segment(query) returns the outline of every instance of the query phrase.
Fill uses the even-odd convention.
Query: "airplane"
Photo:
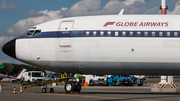
[[[1,80],[9,75],[0,74],[0,80]]]
[[[2,49],[4,53],[16,59],[25,63],[37,66],[43,69],[61,73],[67,72],[72,78],[75,73],[81,74],[104,75],[180,75],[180,22],[180,15],[124,15],[122,10],[118,15],[110,15],[90,16],[72,17],[59,19],[47,22],[34,26],[33,28],[28,30],[25,34],[18,37],[5,44]],[[68,93],[72,91],[76,91],[80,92],[82,86],[76,81],[69,80],[65,85],[65,91]]]
[[[16,82],[16,81],[21,79],[21,75],[22,76],[25,71],[26,73],[26,69],[22,69],[22,70],[18,72],[15,76],[11,76],[2,74],[0,74],[0,80],[8,81],[12,81],[13,83]]]

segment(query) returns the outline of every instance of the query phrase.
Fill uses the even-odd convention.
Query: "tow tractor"
[[[57,80],[49,81],[45,81],[37,83],[31,83],[33,84],[26,83],[28,84],[23,85],[23,88],[28,88],[38,86],[40,87],[42,92],[45,93],[48,91],[50,91],[52,94],[54,91],[54,89],[52,88],[49,89],[47,86],[47,84],[55,83],[60,82],[65,82],[65,84],[64,89],[66,93],[79,92],[81,91],[81,83],[76,79],[74,75],[76,74],[69,74],[68,72],[67,77],[68,78],[64,77],[66,78],[62,78]]]
[[[50,81],[46,81],[38,83],[29,84],[27,85],[23,85],[23,88],[28,88],[38,86],[41,88],[42,93],[45,93],[49,91],[51,93],[55,92],[54,91],[54,89],[52,88],[49,89],[47,86],[47,84],[55,83],[60,82],[66,81],[69,79],[66,78],[62,78],[64,79],[59,79]]]

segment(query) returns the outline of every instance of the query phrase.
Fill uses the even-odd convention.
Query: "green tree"
[[[5,66],[4,67],[3,69],[0,69],[0,73],[3,74],[9,75],[13,75],[17,74],[20,70],[25,69],[27,69],[27,71],[42,71],[46,74],[45,70],[37,68],[37,67],[31,65],[21,64],[6,63],[1,63]]]

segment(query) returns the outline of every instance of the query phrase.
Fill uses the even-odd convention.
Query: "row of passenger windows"
[[[25,34],[25,35],[30,36],[35,36],[40,34],[41,32],[41,30],[29,30],[31,31],[27,31]]]
[[[117,31],[115,32],[108,31],[107,34],[107,36],[112,36],[113,32],[114,34],[114,36],[120,36],[118,35],[127,36],[178,36],[178,32],[172,32],[174,33],[168,32],[131,32],[133,31],[129,32],[129,33],[128,35],[126,31],[120,32]],[[92,36],[97,36],[97,32],[95,31],[91,33],[94,35]],[[88,30],[86,33],[86,36],[90,36],[90,32]],[[100,34],[100,36],[104,36],[104,31],[101,31]]]

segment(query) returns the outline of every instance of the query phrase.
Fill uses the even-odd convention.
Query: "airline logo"
[[[168,27],[169,26],[169,22],[106,22],[103,27],[108,27],[106,26],[114,25],[118,27]]]
[[[114,25],[115,22],[106,22],[104,26],[105,27],[107,27],[109,25]]]

